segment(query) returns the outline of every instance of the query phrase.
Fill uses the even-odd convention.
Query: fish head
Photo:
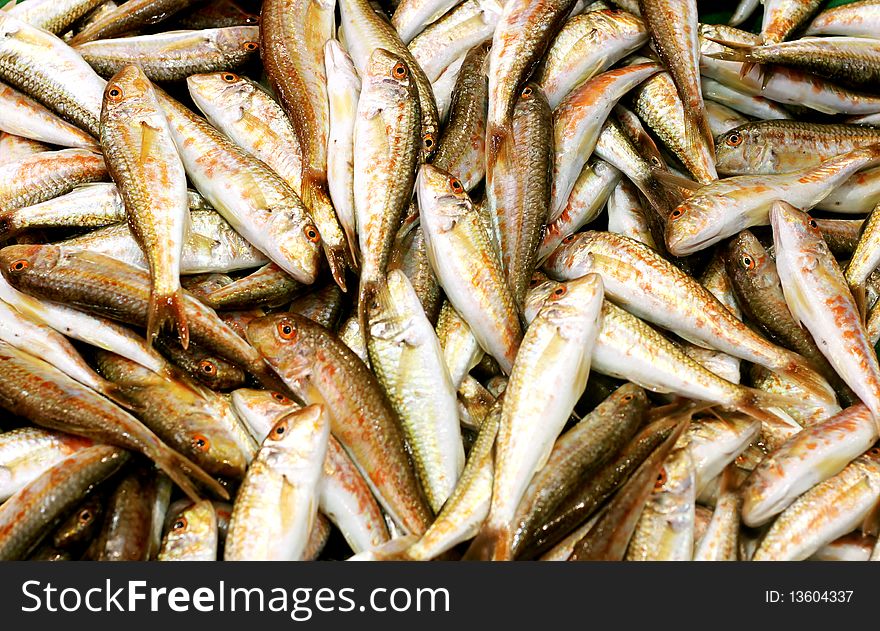
[[[238,26],[218,29],[215,32],[215,38],[214,43],[218,50],[230,56],[244,58],[257,54],[260,49],[260,35],[258,26]]]
[[[744,230],[731,239],[727,252],[727,268],[731,274],[744,283],[762,289],[770,287],[779,283],[774,262],[764,247],[751,231]]]
[[[620,406],[623,412],[636,414],[642,416],[647,409],[650,403],[645,390],[641,387],[633,383],[629,382],[622,385],[609,396],[606,400],[616,406]]]
[[[370,337],[397,344],[410,343],[417,343],[422,340],[410,339],[412,333],[416,333],[417,327],[412,326],[412,318],[408,316],[406,306],[418,303],[418,298],[407,276],[399,268],[388,272],[384,283],[380,283],[378,288],[367,306]]]
[[[405,59],[383,48],[376,48],[370,55],[365,73],[364,83],[369,83],[373,89],[380,88],[384,98],[390,97],[394,100],[400,100],[408,98],[412,95],[415,89],[415,81],[411,69]]]
[[[430,164],[423,164],[419,170],[416,185],[421,220],[427,238],[430,233],[444,233],[452,230],[460,219],[474,211],[474,207],[461,181],[447,172]]]
[[[564,238],[560,244],[547,258],[544,262],[544,268],[553,278],[564,279],[578,278],[596,270],[592,248],[593,240],[591,236],[594,232],[590,231],[570,235]]]
[[[554,280],[537,278],[533,278],[526,296],[523,309],[525,321],[530,324],[554,290],[560,283]]]
[[[715,142],[716,150],[716,168],[719,174],[728,175],[771,173],[775,171],[776,159],[773,143],[765,141],[760,128],[737,127],[717,137]]]
[[[289,413],[276,422],[262,444],[261,451],[270,465],[281,470],[288,476],[295,477],[298,470],[310,469],[315,463],[313,457],[316,447],[320,449],[322,442],[326,453],[326,445],[329,439],[329,420],[322,404],[312,404]],[[324,460],[323,456],[317,466],[322,469]]]
[[[322,238],[316,226],[300,204],[272,209],[264,228],[264,232],[270,243],[274,244],[288,265],[296,270],[295,279],[304,284],[312,284],[316,278],[321,261]]]
[[[656,478],[653,490],[654,497],[663,496],[667,501],[662,501],[654,505],[661,513],[666,507],[670,512],[679,509],[681,500],[691,494],[695,493],[695,466],[689,450],[686,446],[673,449],[663,463]]]
[[[689,255],[705,248],[719,240],[723,228],[725,224],[719,217],[721,207],[726,205],[728,200],[720,196],[695,194],[674,208],[668,215],[665,233],[665,237],[667,248],[672,255],[681,257]]]
[[[306,318],[294,313],[277,313],[252,320],[247,326],[247,339],[289,386],[296,388],[296,384],[310,376],[315,348],[313,327],[320,327]]]
[[[245,424],[258,443],[263,441],[273,425],[284,415],[300,407],[297,403],[282,393],[259,389],[240,388],[232,392],[230,397],[231,403],[236,414]]]
[[[237,74],[229,71],[190,75],[186,80],[188,90],[193,100],[202,111],[209,111],[213,109],[226,110],[241,107],[257,89],[253,83]]]
[[[817,223],[806,213],[786,202],[780,200],[773,203],[770,212],[770,220],[772,227],[777,257],[787,252],[796,253],[804,264],[821,259],[829,257],[830,253],[819,228]]]
[[[107,83],[104,90],[102,109],[102,117],[126,121],[138,119],[151,118],[156,110],[156,99],[152,84],[141,68],[132,64],[125,66],[114,75]]]
[[[582,316],[591,306],[594,313],[599,314],[604,294],[604,286],[601,275],[594,273],[589,273],[582,276],[565,281],[556,284],[547,297],[538,315],[554,323],[562,333],[574,327],[587,326],[595,326],[595,320],[581,323]]]
[[[61,260],[61,249],[56,246],[32,244],[7,246],[0,251],[0,272],[13,287],[25,291],[30,287],[32,282],[55,269]]]

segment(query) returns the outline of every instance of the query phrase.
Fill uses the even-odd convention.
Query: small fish
[[[150,304],[147,316],[147,338],[152,341],[167,324],[172,323],[184,348],[189,345],[189,331],[182,301],[182,289],[180,283],[180,262],[189,214],[186,193],[186,173],[175,146],[169,126],[150,81],[137,66],[127,65],[111,78],[105,90],[101,119],[101,145],[107,161],[109,171],[118,187],[125,205],[128,223],[149,264],[151,280]]]
[[[0,501],[5,501],[44,472],[74,453],[91,446],[93,442],[89,439],[34,427],[24,427],[0,433]]]
[[[740,512],[742,501],[737,491],[735,483],[735,464],[729,464],[722,474],[721,486],[711,519],[702,537],[697,537],[695,532],[695,547],[693,555],[693,561],[737,561],[738,540],[740,524]]]
[[[761,37],[766,45],[781,42],[789,38],[792,33],[811,18],[822,4],[822,0],[766,0],[761,28]]]
[[[316,494],[329,439],[329,421],[323,405],[311,405],[286,416],[276,423],[263,443],[248,471],[236,498],[224,550],[224,560],[298,560],[302,558],[317,512]]]
[[[397,5],[391,18],[391,23],[399,34],[402,41],[407,44],[427,26],[442,16],[450,9],[457,4],[456,0],[401,0]]]
[[[103,0],[64,0],[60,2],[53,0],[31,0],[28,4],[20,3],[6,8],[7,13],[26,23],[58,35],[66,31],[72,25],[88,14],[100,4]]]
[[[303,285],[274,263],[269,263],[252,273],[220,287],[215,288],[201,297],[204,302],[213,308],[226,310],[247,308],[251,306],[262,305],[270,307],[277,307],[287,303],[303,289]]]
[[[67,147],[97,150],[99,145],[91,136],[70,123],[60,118],[45,107],[22,93],[8,86],[0,84],[0,131],[51,144]]]
[[[161,526],[161,517],[154,522],[153,511],[156,507],[155,497],[159,491],[158,472],[138,465],[126,469],[123,475],[107,498],[102,526],[98,534],[92,541],[84,557],[96,561],[146,561],[150,559],[154,527],[158,530]]]
[[[137,30],[141,28],[168,18],[194,4],[194,0],[137,0],[123,3],[117,7],[111,12],[107,12],[77,33],[71,40],[71,45],[77,45],[94,40],[111,37],[115,35]]]
[[[776,251],[776,262],[786,301],[796,319],[803,323],[838,374],[872,412],[876,424],[880,429],[880,369],[874,349],[869,340],[858,308],[850,293],[844,276],[810,217],[785,202],[776,202],[770,212]]]
[[[80,185],[107,179],[107,169],[103,156],[88,149],[62,149],[62,150],[37,153],[0,166],[0,212],[6,212],[46,201],[69,192]]]
[[[174,520],[164,536],[157,560],[162,561],[216,561],[218,553],[218,532],[217,517],[212,503],[208,500],[202,500],[184,511]]]
[[[880,4],[875,0],[863,0],[856,2],[852,2],[828,8],[817,15],[804,32],[804,36],[829,35],[836,35],[875,38],[880,28]]]

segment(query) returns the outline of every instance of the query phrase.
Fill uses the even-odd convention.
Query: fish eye
[[[187,527],[188,523],[185,517],[180,517],[176,519],[172,526],[172,532],[179,532],[184,531]]]
[[[221,74],[221,77],[224,82],[230,83],[234,83],[239,80],[239,76],[233,73],[229,72]]]
[[[535,277],[535,278],[530,279],[529,283],[529,287],[532,288],[536,287],[540,282],[540,278]]]
[[[26,270],[30,265],[28,261],[24,259],[19,260],[15,261],[8,267],[11,272],[20,272]]]
[[[118,86],[114,85],[108,89],[107,94],[108,98],[113,101],[117,101],[121,99],[123,95],[122,90]]]
[[[754,259],[748,255],[742,255],[741,262],[744,268],[748,270],[751,270],[755,268],[756,264]]]
[[[294,340],[296,336],[296,331],[294,327],[288,320],[284,319],[277,324],[277,330],[282,339],[289,340]]]
[[[563,296],[567,293],[567,287],[564,285],[560,285],[560,286],[556,288],[553,292],[553,297],[554,295],[557,299]]]
[[[286,418],[277,423],[270,433],[268,437],[273,440],[280,440],[286,435],[287,427],[288,422]]]
[[[245,50],[249,52],[253,52],[259,49],[259,43],[251,41],[247,42],[243,45],[243,46]]]
[[[201,434],[195,434],[192,439],[192,444],[193,448],[204,453],[210,449],[210,442],[207,437]]]
[[[316,228],[312,225],[306,225],[303,231],[308,240],[313,243],[317,243],[320,239],[320,235]]]
[[[218,370],[216,364],[208,359],[205,359],[199,362],[199,368],[202,373],[206,375],[213,376],[217,374]]]
[[[662,166],[660,159],[656,156],[650,156],[650,161],[653,166],[658,167],[658,168]]]
[[[291,404],[293,402],[289,398],[282,394],[278,392],[272,392],[271,395],[273,399],[282,404],[287,405]]]
[[[408,69],[404,63],[399,60],[392,69],[392,76],[397,79],[403,79],[407,77],[409,72]]]
[[[522,90],[521,94],[522,98],[527,99],[531,98],[533,96],[534,92],[533,88],[531,86],[527,86]]]
[[[816,220],[811,218],[809,221],[809,224],[812,228],[817,229],[818,227]]]
[[[435,138],[433,133],[429,132],[424,135],[422,143],[425,150],[433,150],[435,143]]]
[[[83,509],[78,516],[79,523],[86,524],[92,520],[93,516],[92,512],[88,509]]]
[[[566,236],[562,241],[562,243],[567,244],[571,243],[575,238],[577,234],[573,234]]]
[[[739,146],[743,141],[744,137],[738,133],[731,133],[726,139],[726,143],[728,146],[735,147]]]
[[[656,491],[662,488],[665,484],[667,480],[667,473],[665,468],[661,468],[658,474],[657,478],[655,482],[654,489]]]
[[[868,455],[876,457],[876,456],[880,456],[880,447],[876,446],[867,451]]]
[[[249,15],[244,20],[245,24],[251,25],[254,24],[258,24],[259,22],[259,16]]]
[[[670,219],[675,220],[679,218],[684,214],[682,210],[679,208],[677,208],[670,212]]]
[[[625,403],[627,403],[633,400],[633,395],[631,394],[627,394],[622,397],[622,401]]]
[[[450,187],[455,194],[460,194],[464,192],[464,188],[462,183],[458,178],[452,177],[454,178],[450,178],[449,183]]]

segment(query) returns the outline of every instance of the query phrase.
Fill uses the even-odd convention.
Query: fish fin
[[[720,38],[706,36],[706,39],[713,42],[722,45],[728,49],[706,54],[708,57],[725,61],[730,61],[747,62],[752,60],[751,57],[752,49],[756,47],[752,44],[733,41]]]
[[[801,388],[823,401],[836,402],[836,396],[832,387],[812,366],[807,359],[795,353],[787,353],[788,363],[784,366],[771,369],[775,372],[795,381]]]
[[[365,346],[369,344],[369,308],[370,302],[374,300],[379,291],[379,286],[377,282],[362,279],[359,286],[359,291],[357,309],[359,324],[361,329],[361,333]]]
[[[229,492],[215,479],[198,466],[179,453],[163,445],[162,450],[157,454],[150,454],[157,464],[181,489],[194,503],[202,499],[201,495],[195,485],[194,480],[200,483],[215,496],[224,500],[230,500]]]
[[[169,295],[161,296],[151,293],[148,316],[147,333],[147,340],[153,341],[163,326],[167,321],[173,321],[176,327],[181,345],[184,349],[188,349],[189,339],[189,333],[182,291],[179,287],[175,292]]]
[[[866,286],[864,282],[850,287],[852,294],[860,315],[862,325],[865,326],[867,319],[867,305]]]
[[[679,193],[679,189],[683,189],[691,191],[697,190],[701,185],[693,180],[664,170],[652,168],[652,174],[657,182],[668,189],[673,193]]]
[[[123,408],[136,413],[143,410],[143,406],[132,400],[123,390],[118,384],[102,379],[101,387],[98,391],[104,396],[118,405]]]
[[[793,407],[800,408],[807,404],[801,399],[791,396],[772,393],[752,388],[744,387],[742,396],[734,407],[741,412],[764,423],[778,425],[785,422],[782,418],[773,412],[770,408],[789,408]]]
[[[479,532],[462,558],[465,561],[501,561],[512,560],[512,534],[509,527],[490,526],[486,524]]]
[[[139,161],[142,164],[148,162],[151,157],[155,155],[155,148],[158,142],[158,135],[160,130],[153,127],[144,121],[141,121],[141,143]]]

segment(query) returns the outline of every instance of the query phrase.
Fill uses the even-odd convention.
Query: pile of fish
[[[0,407],[0,559],[79,560],[514,560],[880,560],[880,367],[875,352],[880,326],[880,0],[829,6],[821,0],[764,0],[759,33],[702,22],[696,0],[391,0],[269,0],[244,8],[225,0],[25,0],[0,12]],[[742,0],[732,22],[756,21],[757,0]]]

